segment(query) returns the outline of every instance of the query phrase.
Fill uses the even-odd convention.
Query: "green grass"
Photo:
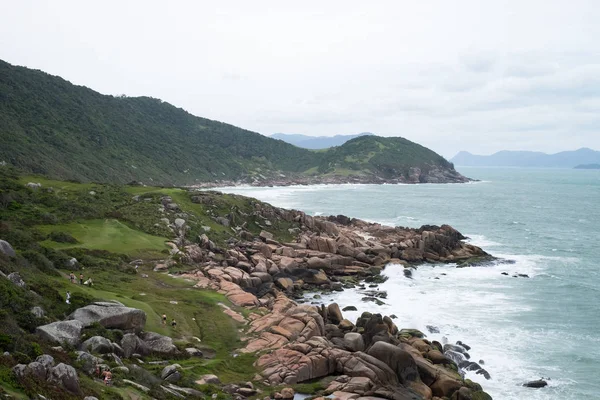
[[[55,189],[68,191],[88,189],[91,190],[97,185],[93,183],[83,183],[68,181],[63,181],[50,179],[42,176],[36,175],[27,175],[19,178],[19,181],[24,184],[26,184],[30,182],[35,183],[40,183],[43,188],[53,187]]]
[[[142,255],[159,256],[161,250],[166,249],[165,242],[166,238],[150,235],[140,231],[132,229],[120,221],[113,219],[107,219],[103,220],[92,220],[79,222],[75,222],[63,225],[44,225],[36,227],[43,233],[49,234],[52,231],[68,233],[78,240],[78,244],[66,243],[59,243],[48,240],[41,243],[45,246],[56,249],[65,249],[78,247],[93,250],[103,250],[115,253],[128,255],[132,257],[137,257]]]

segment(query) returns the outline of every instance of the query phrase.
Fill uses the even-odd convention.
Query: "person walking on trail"
[[[69,278],[70,276],[70,279],[71,283],[75,283],[75,274],[72,272],[71,271]]]
[[[167,317],[166,314],[163,314],[162,317],[162,324],[165,325],[166,325],[167,321]]]
[[[69,291],[67,291],[66,296],[66,303],[69,304],[70,304],[70,301],[71,295]]]
[[[84,276],[82,272],[79,276],[79,279],[80,285],[83,285],[84,281]]]
[[[173,320],[172,318],[171,325],[174,330],[176,328],[176,324],[177,324],[174,318]]]

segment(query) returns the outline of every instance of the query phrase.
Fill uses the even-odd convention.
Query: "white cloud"
[[[600,9],[595,1],[457,1],[385,1],[367,4],[359,1],[304,2],[296,3],[269,1],[243,2],[211,2],[107,1],[100,3],[73,1],[55,2],[26,0],[5,5],[0,16],[0,54],[6,61],[44,70],[105,93],[155,96],[201,116],[224,121],[266,134],[278,132],[330,135],[369,131],[384,135],[402,135],[450,156],[460,150],[489,153],[505,148],[556,151],[586,146],[600,149],[600,44],[596,41],[600,34]]]

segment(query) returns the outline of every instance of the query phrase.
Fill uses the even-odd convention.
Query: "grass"
[[[165,242],[166,238],[150,235],[140,231],[132,229],[120,221],[113,219],[106,219],[104,220],[93,220],[78,222],[62,225],[44,225],[36,227],[42,232],[48,234],[53,231],[67,233],[74,237],[80,243],[59,243],[48,240],[41,243],[45,246],[56,249],[65,249],[78,247],[93,250],[103,250],[115,253],[128,255],[132,257],[138,257],[144,255],[149,256],[160,257],[160,251],[166,248]]]

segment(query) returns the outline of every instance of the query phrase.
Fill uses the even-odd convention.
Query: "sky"
[[[490,154],[503,149],[555,152],[586,147],[600,149],[600,1],[475,0],[437,1],[199,1],[61,1],[4,0],[0,6],[0,59],[57,75],[105,94],[156,97],[203,117],[222,121],[267,135],[279,132],[323,136],[372,132],[382,136],[402,136],[428,147],[449,158],[462,149],[477,154]]]

